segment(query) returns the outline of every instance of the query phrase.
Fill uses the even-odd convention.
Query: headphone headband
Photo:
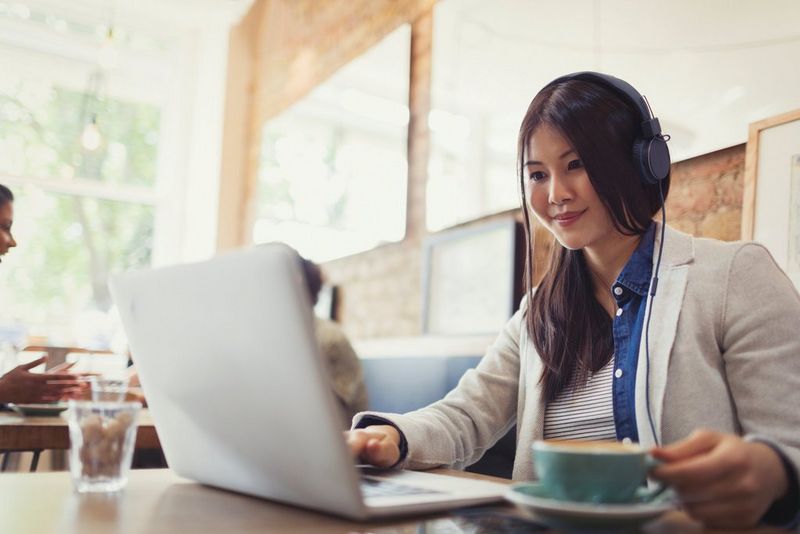
[[[653,116],[645,99],[635,88],[625,81],[610,75],[591,71],[582,71],[559,77],[546,85],[545,88],[564,82],[572,80],[581,80],[603,86],[610,90],[634,106],[638,111],[641,119],[639,136],[634,145],[634,161],[638,168],[643,181],[646,185],[655,183],[669,176],[670,158],[666,140],[661,134],[660,120]]]

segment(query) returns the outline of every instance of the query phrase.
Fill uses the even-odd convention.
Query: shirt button
[[[622,287],[618,286],[614,288],[613,291],[615,295],[619,296],[623,294],[623,290]]]
[[[628,437],[624,437],[622,441],[623,444],[628,445],[632,443],[632,440]]]
[[[617,378],[621,378],[623,374],[623,370],[619,368],[615,370],[614,376]]]
[[[618,308],[616,311],[616,316],[619,317],[623,314],[623,310],[622,308]]]

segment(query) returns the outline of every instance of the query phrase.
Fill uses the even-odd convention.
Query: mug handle
[[[663,483],[658,483],[655,487],[647,489],[646,491],[641,493],[641,502],[651,502],[658,496],[668,489],[667,485]],[[645,458],[645,463],[648,471],[663,464],[664,462],[655,458],[648,453]]]

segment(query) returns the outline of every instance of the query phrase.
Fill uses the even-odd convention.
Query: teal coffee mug
[[[537,476],[549,494],[554,498],[561,500],[598,503],[617,503],[648,502],[667,488],[662,485],[648,491],[643,489],[649,471],[660,463],[638,445],[600,441],[569,441],[543,440],[532,444],[533,462]]]

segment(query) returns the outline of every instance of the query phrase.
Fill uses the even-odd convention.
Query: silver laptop
[[[311,307],[293,251],[281,244],[270,244],[220,256],[207,262],[123,274],[113,278],[110,284],[167,461],[176,474],[213,486],[353,518],[425,512],[500,500],[507,487],[503,484],[411,471],[385,471],[357,468],[342,435],[336,401],[314,339]]]

